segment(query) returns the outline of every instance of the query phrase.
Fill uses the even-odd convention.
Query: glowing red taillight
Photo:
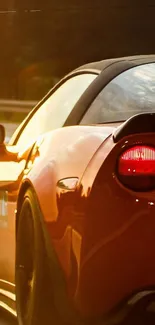
[[[154,148],[150,146],[145,146],[139,145],[141,146],[135,146],[128,149],[119,157],[118,168],[118,172],[119,178],[123,184],[133,189],[138,190],[146,190],[150,189],[155,188],[155,148]]]

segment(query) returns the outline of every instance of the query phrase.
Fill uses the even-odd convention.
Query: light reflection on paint
[[[1,279],[0,278],[0,283],[3,283],[13,287],[15,287],[15,284],[12,283],[8,281]]]
[[[8,291],[1,289],[0,290],[0,294],[4,295],[5,296],[14,301],[16,301],[16,295]]]
[[[152,202],[148,202],[148,205],[153,206],[154,206],[154,203]]]
[[[5,303],[4,303],[0,301],[0,307],[1,307],[10,313],[15,316],[17,316],[17,314],[15,310],[14,310]]]

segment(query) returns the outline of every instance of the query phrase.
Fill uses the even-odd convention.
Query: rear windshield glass
[[[100,93],[93,102],[84,116],[80,124],[101,123],[116,122],[120,121],[125,120],[134,115],[139,113],[150,112],[155,112],[155,63],[150,63],[144,65],[138,66],[130,69],[122,73],[110,82]]]

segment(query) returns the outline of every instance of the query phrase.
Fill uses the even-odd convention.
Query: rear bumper
[[[103,238],[91,247],[91,248],[83,258],[80,273],[79,285],[76,297],[76,302],[81,313],[87,316],[94,316],[102,314],[106,314],[128,297],[132,296],[136,292],[155,288],[155,212],[153,208],[153,211],[143,211],[143,213],[135,214],[131,219],[108,236]]]

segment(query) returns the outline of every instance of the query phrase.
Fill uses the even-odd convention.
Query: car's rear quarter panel
[[[64,178],[74,177],[81,178],[89,162],[98,148],[107,137],[111,134],[115,127],[79,126],[75,126],[73,127],[68,127],[57,130],[48,134],[38,148],[39,152],[35,164],[29,174],[29,179],[31,180],[35,187],[46,221],[53,221],[57,220],[58,213],[57,209],[56,192],[56,185],[58,181]]]
[[[79,283],[76,294],[76,303],[81,312],[87,315],[98,315],[107,312],[122,300],[137,291],[155,286],[155,263],[154,259],[155,253],[154,237],[155,231],[155,191],[147,192],[136,192],[127,189],[119,183],[116,173],[116,163],[120,153],[129,146],[139,143],[155,145],[155,138],[154,134],[134,135],[123,139],[117,144],[112,143],[111,137],[100,147],[83,176],[79,192],[79,197],[77,203],[77,212],[80,206],[79,212],[84,211],[84,224],[83,237],[81,249],[81,259]],[[100,170],[96,176],[95,170]]]
[[[74,126],[57,130],[46,136],[39,148],[39,152],[37,160],[35,164],[27,177],[25,177],[25,181],[28,179],[33,186],[37,195],[42,212],[55,249],[67,279],[70,277],[71,269],[71,253],[72,237],[74,237],[74,247],[77,240],[76,235],[72,236],[73,222],[75,229],[78,224],[78,232],[81,232],[83,227],[83,220],[76,222],[73,219],[73,215],[74,203],[76,199],[76,193],[73,191],[69,191],[57,188],[57,182],[62,179],[68,177],[76,177],[80,180],[88,164],[99,147],[111,133],[114,129],[114,127],[81,126]],[[80,255],[79,243],[76,254],[77,263],[79,263]]]
[[[127,189],[118,181],[116,173],[116,162],[121,152],[131,145],[142,143],[155,145],[155,139],[154,134],[145,134],[135,135],[125,138],[115,145],[112,136],[108,137],[112,130],[101,127],[72,127],[62,132],[58,130],[54,136],[48,138],[40,147],[40,158],[28,176],[29,180],[34,186],[49,233],[65,275],[69,293],[78,309],[83,315],[94,316],[107,312],[125,297],[140,289],[155,285],[155,263],[153,257],[155,253],[154,236],[155,231],[154,206],[154,198],[155,192],[139,193]],[[66,177],[78,177],[80,181],[76,191],[67,191],[58,189],[56,185],[59,180]],[[74,272],[72,273],[74,259],[76,260]]]

